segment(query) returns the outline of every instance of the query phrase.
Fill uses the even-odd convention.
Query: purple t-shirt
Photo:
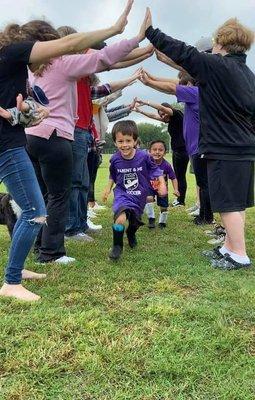
[[[147,152],[137,149],[133,158],[131,159],[124,159],[119,151],[112,156],[110,160],[110,177],[115,183],[113,209],[114,213],[118,212],[119,209],[123,207],[134,210],[139,217],[143,212],[146,203],[146,199],[150,186],[150,181],[163,175],[163,172],[153,159]]]
[[[199,90],[197,86],[192,86],[176,85],[176,93],[177,101],[185,103],[184,115],[183,122],[183,134],[188,154],[191,156],[198,153],[199,129],[200,129],[199,112]]]
[[[156,165],[163,171],[163,175],[166,182],[166,184],[168,180],[172,180],[176,179],[176,176],[172,167],[170,163],[164,159],[163,159],[161,163]]]

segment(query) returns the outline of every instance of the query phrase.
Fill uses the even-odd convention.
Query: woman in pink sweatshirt
[[[52,60],[48,64],[40,66],[30,77],[30,84],[40,86],[45,92],[49,100],[50,116],[38,126],[26,129],[27,139],[27,150],[34,166],[41,190],[44,196],[47,207],[47,224],[43,226],[38,236],[35,249],[38,254],[38,261],[44,263],[55,261],[64,264],[75,261],[73,257],[67,257],[64,244],[64,234],[68,211],[68,203],[71,187],[72,165],[72,143],[75,124],[77,119],[77,81],[81,78],[96,72],[102,71],[121,60],[139,45],[139,41],[143,40],[143,33],[129,40],[123,40],[94,53],[63,56]],[[41,41],[60,38],[58,32],[49,24],[43,21],[32,21],[31,26],[34,35],[30,39]]]
[[[24,129],[20,125],[13,126],[6,120],[0,119],[0,178],[15,201],[22,210],[21,216],[15,225],[5,273],[5,281],[0,290],[0,296],[11,297],[28,301],[37,301],[40,297],[26,289],[21,283],[21,279],[33,279],[38,278],[38,274],[33,273],[24,269],[25,261],[36,236],[40,228],[46,221],[46,212],[44,202],[32,164],[25,150],[26,139]],[[37,70],[39,65],[57,57],[67,54],[79,53],[101,41],[123,32],[127,22],[127,17],[132,6],[133,0],[128,0],[126,8],[115,24],[108,28],[92,32],[73,34],[60,39],[43,42],[39,41],[33,41],[33,34],[37,33],[35,28],[33,33],[30,23],[22,25],[14,24],[6,26],[0,34],[0,58],[5,61],[0,64],[0,103],[3,108],[16,107],[16,98],[19,93],[26,99],[27,93],[27,65],[33,71]],[[139,40],[143,39],[145,35],[145,23],[140,31]],[[147,12],[146,19],[149,17]]]

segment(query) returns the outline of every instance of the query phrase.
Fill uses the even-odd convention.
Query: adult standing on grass
[[[45,92],[49,100],[50,115],[46,122],[37,127],[27,129],[27,150],[32,160],[41,189],[46,201],[48,218],[39,235],[37,243],[38,255],[38,261],[44,263],[55,262],[65,264],[75,261],[73,257],[67,257],[64,242],[64,237],[68,215],[69,199],[71,190],[73,163],[72,144],[76,120],[77,102],[77,81],[95,72],[102,71],[121,60],[135,48],[145,38],[140,33],[131,39],[121,41],[98,51],[86,54],[77,54],[60,57],[38,66],[30,78],[30,82],[41,87]],[[59,33],[48,23],[44,21],[33,21],[27,25],[27,37],[36,40],[49,40],[59,38]],[[121,31],[126,24],[126,14],[121,20]]]
[[[252,124],[255,112],[255,76],[246,64],[246,51],[250,49],[254,41],[254,32],[240,24],[237,19],[232,18],[217,29],[214,39],[213,54],[201,53],[195,48],[164,34],[158,29],[153,29],[151,20],[146,31],[146,36],[156,48],[172,59],[176,63],[182,66],[191,76],[199,81],[200,109],[200,129],[199,152],[202,157],[207,159],[207,164],[210,198],[213,211],[220,213],[223,224],[226,229],[226,238],[223,246],[211,252],[203,253],[212,259],[212,265],[217,268],[228,269],[236,269],[248,267],[252,264],[246,252],[245,239],[245,209],[254,205],[254,171],[255,149],[255,136]]]
[[[199,119],[199,89],[195,80],[186,72],[180,72],[178,84],[176,79],[172,79],[158,78],[143,70],[140,77],[141,81],[146,85],[156,90],[169,94],[175,95],[178,102],[181,102],[185,104],[183,121],[183,134],[187,152],[191,160],[196,178],[196,182],[199,189],[200,210],[199,215],[194,218],[195,225],[212,224],[213,222],[213,214],[211,208],[208,185],[207,169],[206,164],[206,159],[201,158],[198,152],[199,132],[200,128]]]
[[[0,296],[6,296],[29,301],[36,301],[40,297],[21,286],[22,272],[26,258],[41,227],[46,222],[46,211],[43,199],[32,164],[29,159],[25,150],[26,140],[24,129],[19,125],[11,126],[8,121],[0,118],[0,177],[15,201],[22,210],[22,214],[15,226],[7,265],[5,273],[5,282],[0,290]],[[125,11],[114,25],[109,28],[88,33],[74,34],[61,39],[44,42],[27,41],[26,32],[26,24],[22,26],[16,24],[8,25],[0,35],[0,103],[3,108],[16,107],[16,96],[20,93],[25,99],[27,95],[27,81],[28,75],[27,68],[28,64],[33,71],[38,65],[51,59],[57,57],[75,52],[79,52],[91,46],[100,41],[113,36],[122,32],[127,22],[127,18],[133,2],[129,0]],[[48,114],[42,112],[42,118]]]

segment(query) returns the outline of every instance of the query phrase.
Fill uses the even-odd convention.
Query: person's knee
[[[115,222],[116,224],[125,225],[126,221],[126,214],[122,213],[124,214],[119,215],[116,220]]]

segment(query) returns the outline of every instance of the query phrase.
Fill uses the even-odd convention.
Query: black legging
[[[88,154],[88,160],[87,158],[90,181],[88,196],[88,202],[95,202],[95,183],[97,175],[97,173],[100,163],[101,159],[100,154],[98,150],[94,148],[92,148],[90,152]]]
[[[186,174],[188,164],[189,160],[188,154],[184,151],[173,151],[172,159],[173,161],[173,166],[176,176],[178,183],[178,189],[180,193],[180,195],[178,198],[179,203],[183,205],[185,205],[185,199],[187,187]]]
[[[64,236],[66,224],[68,216],[69,202],[69,198],[71,189],[72,175],[72,165],[73,161],[71,141],[58,136],[54,131],[49,140],[31,135],[27,135],[27,150],[33,164],[40,187],[46,203],[47,211],[47,224],[43,225],[36,240],[35,248],[39,255],[38,259],[42,262],[54,260],[63,256],[66,254],[64,243]]]
[[[192,158],[193,167],[196,179],[197,186],[199,187],[200,209],[200,213],[199,215],[201,219],[209,223],[213,222],[213,214],[210,201],[208,184],[207,167],[207,159],[201,158],[198,154],[194,154]]]

